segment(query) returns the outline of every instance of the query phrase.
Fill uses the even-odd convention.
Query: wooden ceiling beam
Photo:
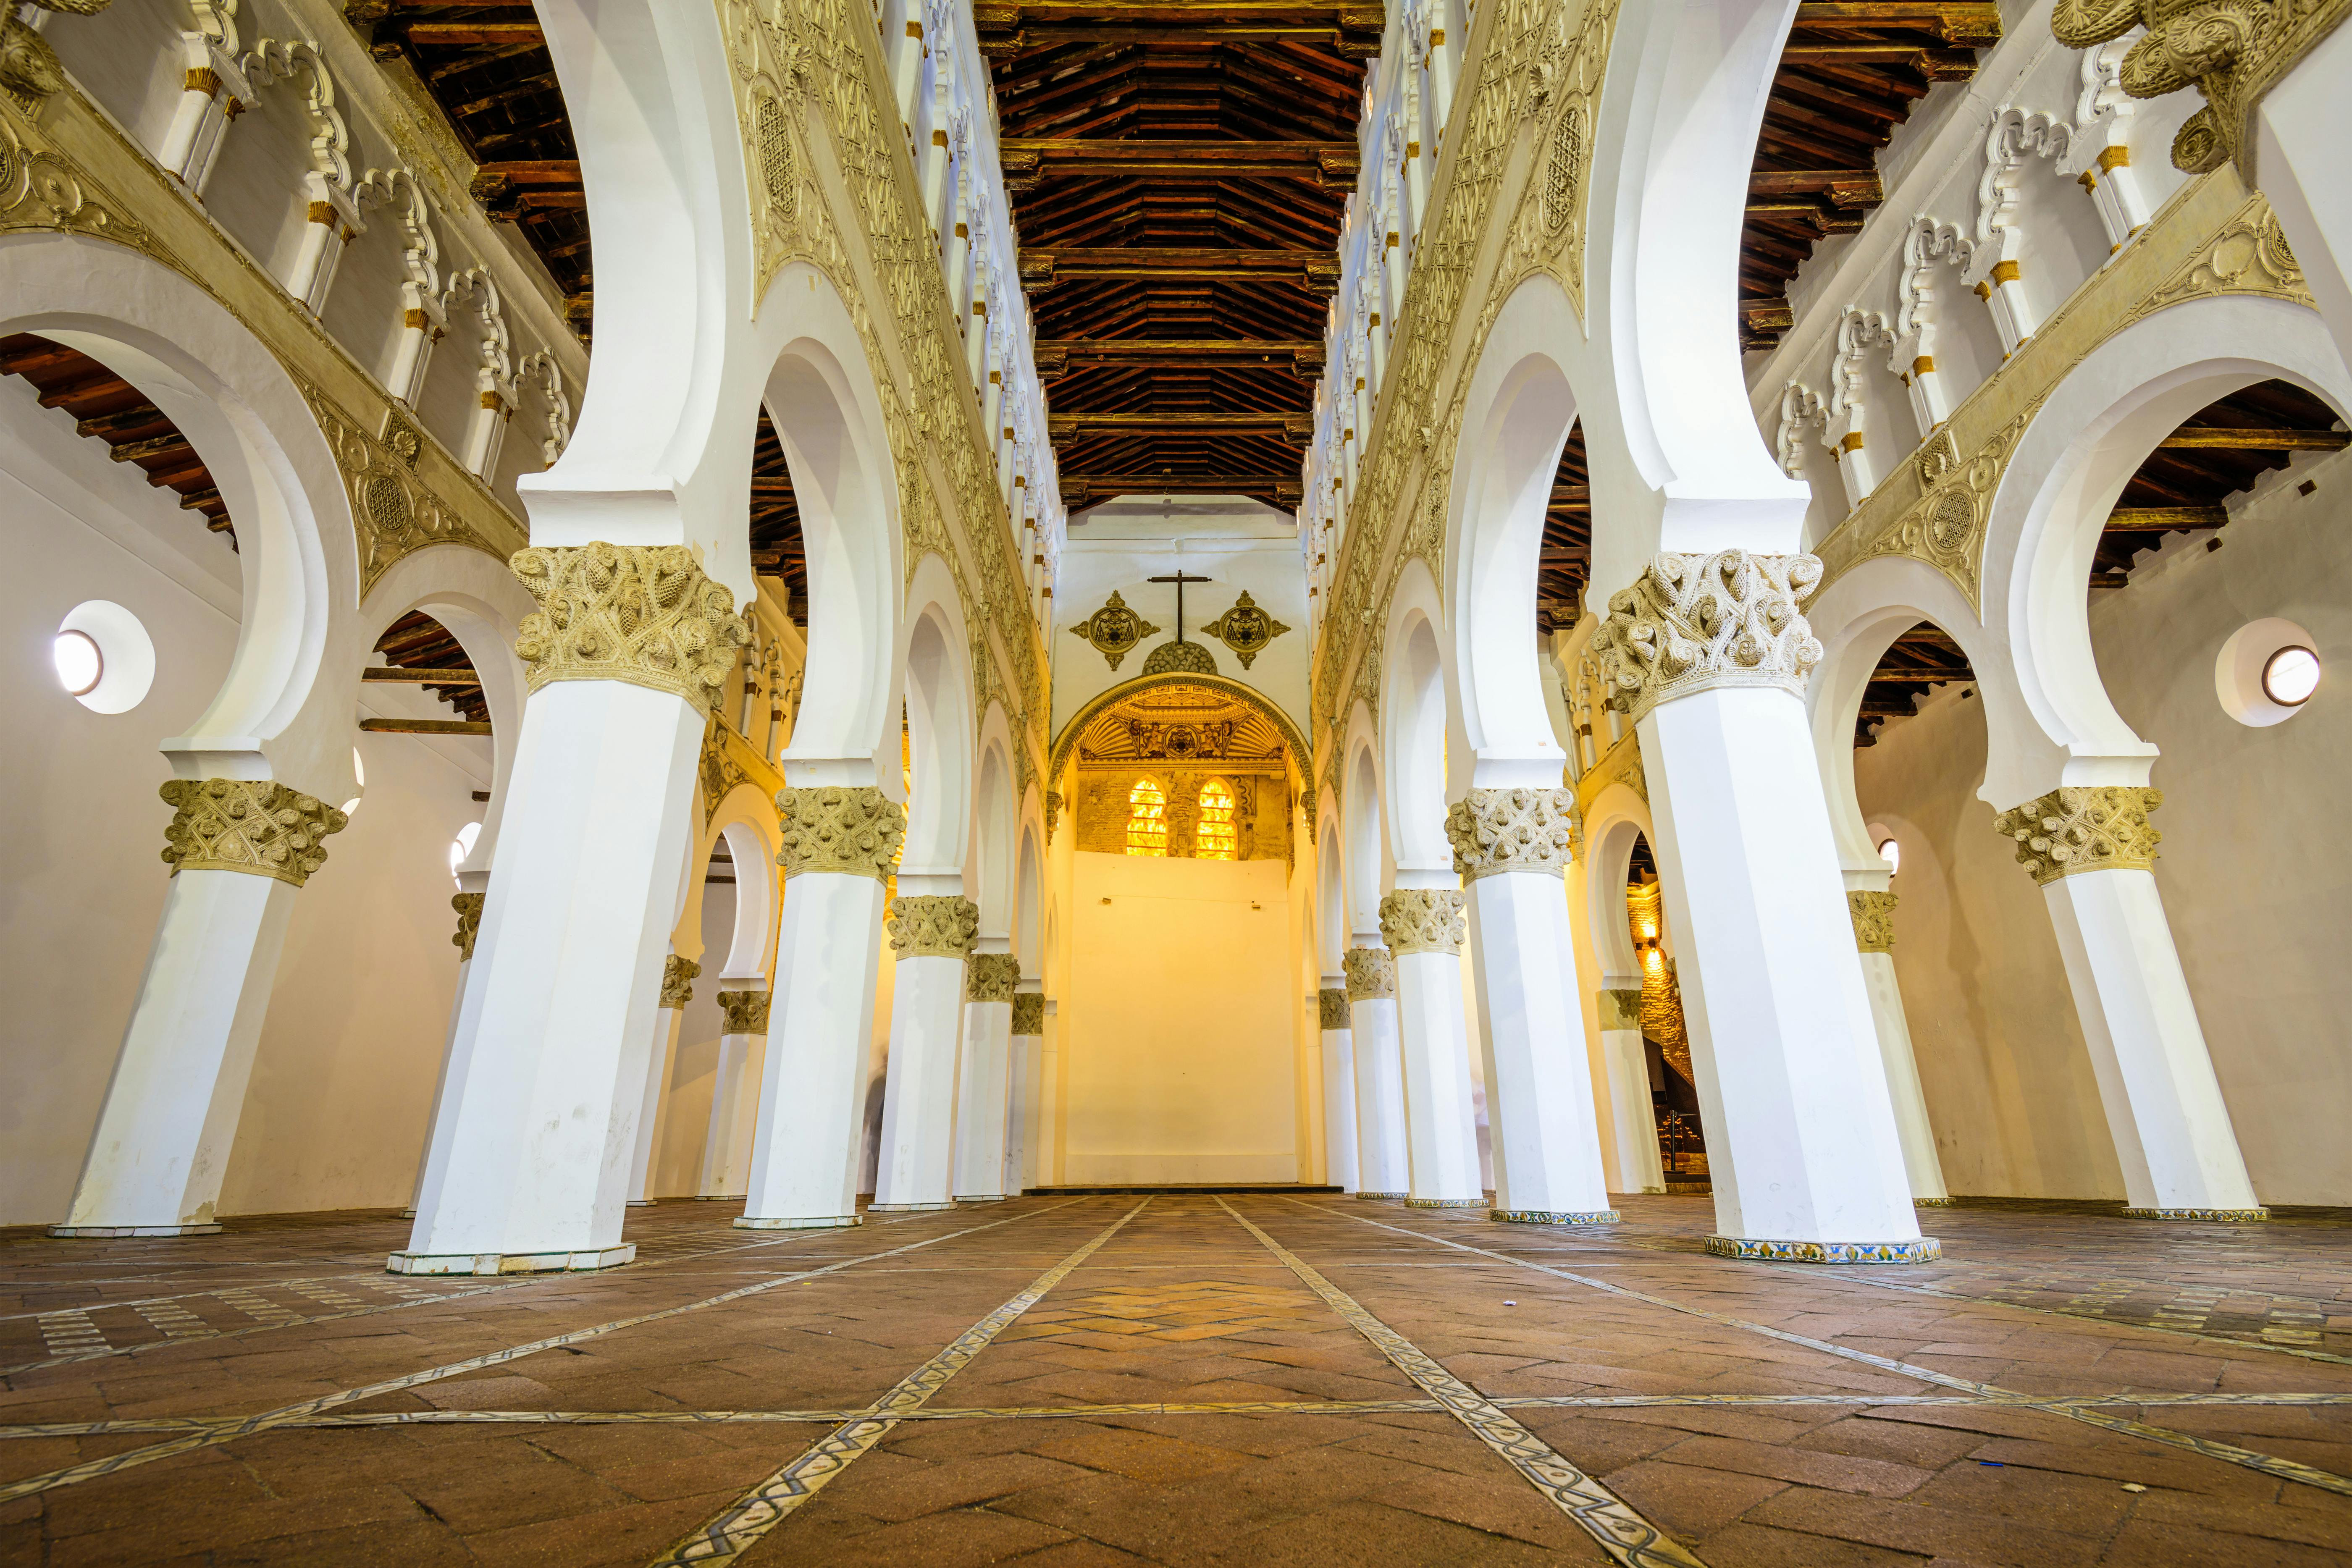
[[[403,30],[411,47],[437,47],[488,46],[544,46],[544,36],[541,25],[536,20],[509,22],[424,22],[406,24]]]
[[[1057,375],[1069,370],[1103,367],[1185,369],[1194,367],[1255,366],[1288,361],[1295,374],[1310,380],[1321,373],[1326,346],[1319,340],[1064,338],[1038,340],[1033,350],[1041,375]]]
[[[1312,439],[1314,421],[1312,413],[1192,412],[1183,413],[1121,412],[1049,413],[1047,421],[1049,436],[1056,442],[1095,432],[1180,432],[1191,434],[1277,434],[1286,441],[1302,442]]]
[[[2002,35],[1999,6],[1990,0],[1802,0],[1797,9],[1793,29],[1845,31],[1904,29],[1927,32],[1947,44],[1973,49],[1992,46]]]
[[[1353,190],[1360,172],[1360,152],[1356,143],[1299,141],[1186,141],[1026,138],[1005,138],[1000,144],[1001,163],[1008,189],[1019,193],[1047,174],[1182,182],[1238,178],[1306,179],[1343,193]]]
[[[2187,530],[2224,527],[2230,519],[2225,507],[2217,505],[2161,507],[2115,507],[2110,513],[2102,529],[2105,534]]]
[[[478,671],[471,668],[423,668],[387,665],[368,667],[362,671],[362,682],[450,685],[454,685],[480,686],[481,680]]]
[[[2338,451],[2352,444],[2352,432],[2284,428],[2244,428],[2183,426],[2158,443],[2158,450],[2247,451],[2276,452],[2299,450]]]
[[[1337,256],[1322,250],[1250,250],[1202,247],[1023,247],[1019,256],[1021,283],[1034,291],[1076,279],[1159,279],[1295,281],[1303,287],[1328,294],[1339,287],[1340,264]]]

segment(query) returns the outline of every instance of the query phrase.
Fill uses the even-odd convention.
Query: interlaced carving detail
[[[693,993],[692,982],[702,971],[698,963],[673,954],[667,956],[662,982],[659,1006],[664,1009],[684,1009],[691,999]]]
[[[2045,885],[2069,874],[2113,869],[2151,869],[2162,833],[2149,821],[2149,813],[2162,805],[2162,790],[2141,786],[2062,787],[1998,816],[1997,830],[2018,843],[2017,861],[2027,867],[2037,883]]]
[[[1039,992],[1015,992],[1013,998],[1011,1033],[1015,1036],[1043,1036],[1045,998]]]
[[[1807,677],[1824,653],[1799,607],[1822,580],[1822,563],[1811,555],[1772,556],[1734,549],[1704,556],[1663,553],[1654,557],[1633,584],[1612,596],[1609,613],[1591,643],[1609,693],[1609,702],[1636,723],[1659,703],[1718,686],[1775,686],[1801,695]]]
[[[765,1035],[769,1030],[770,1011],[772,998],[770,990],[720,990],[716,998],[724,1014],[724,1033],[733,1035]]]
[[[1012,1002],[1021,976],[1018,957],[1010,954],[974,954],[966,962],[966,1001],[978,1003]]]
[[[1343,954],[1346,994],[1349,1002],[1391,998],[1395,996],[1393,958],[1384,948],[1352,946]]]
[[[1575,856],[1580,840],[1571,791],[1564,789],[1515,788],[1507,789],[1472,789],[1448,810],[1445,831],[1454,849],[1455,872],[1468,883],[1489,875],[1523,872],[1559,876]]]
[[[835,873],[868,876],[886,882],[894,871],[906,828],[905,810],[873,787],[786,788],[777,793],[781,846],[777,860],[787,879],[805,873]]]
[[[1349,997],[1344,989],[1325,988],[1318,992],[1319,1029],[1326,1031],[1349,1030],[1352,1025]]]
[[[473,956],[483,910],[486,894],[479,893],[459,893],[452,898],[452,906],[458,917],[457,929],[451,939],[453,945],[460,949],[461,962],[470,961]]]
[[[159,788],[160,798],[175,808],[175,816],[165,831],[167,844],[161,856],[174,870],[223,870],[270,876],[299,888],[328,859],[322,840],[348,825],[345,812],[274,780],[170,779]]]
[[[1895,939],[1892,917],[1898,895],[1889,892],[1850,891],[1847,895],[1858,951],[1864,953],[1891,953]]]
[[[1391,952],[1399,956],[1416,953],[1460,954],[1465,935],[1464,895],[1459,890],[1396,890],[1383,897],[1380,908],[1381,934]]]
[[[735,611],[730,590],[707,577],[691,551],[681,546],[617,546],[597,541],[580,547],[526,549],[512,557],[511,570],[541,607],[520,625],[515,651],[530,666],[529,689],[535,693],[551,681],[569,679],[618,680],[678,695],[707,714],[715,708],[738,650],[751,641],[748,625]]]
[[[957,894],[901,896],[891,900],[888,914],[889,938],[894,951],[900,958],[929,956],[966,959],[977,937],[979,915],[976,904]]]

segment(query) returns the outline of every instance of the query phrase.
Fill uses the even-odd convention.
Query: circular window
[[[1901,856],[1901,847],[1898,841],[1891,836],[1881,841],[1876,846],[1878,852],[1886,862],[1890,875],[1899,872],[1899,863]]]
[[[2225,641],[2216,660],[2215,675],[2217,695],[2225,711],[2240,723],[2255,727],[2273,726],[2294,716],[2312,698],[2321,682],[2324,666],[2310,633],[2294,622],[2273,618],[2250,622]]]
[[[449,866],[454,881],[465,862],[471,853],[480,833],[482,824],[477,821],[466,824],[454,838],[449,847]]]
[[[155,649],[143,625],[131,611],[110,601],[89,601],[78,606],[63,619],[51,644],[53,672],[65,691],[92,711],[108,714],[125,713],[142,702],[152,687],[155,668]]]
[[[359,807],[365,787],[363,760],[358,748],[354,746],[352,752],[355,787],[362,792],[344,803],[341,809],[347,817],[352,815]]]

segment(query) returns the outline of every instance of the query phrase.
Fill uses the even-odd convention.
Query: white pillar
[[[666,958],[660,1005],[656,1012],[653,1033],[647,1043],[646,1075],[635,1124],[635,1134],[627,1201],[629,1207],[649,1205],[652,1164],[662,1124],[663,1093],[670,1074],[685,1007],[692,995],[692,980],[699,976],[700,965],[672,953]]]
[[[1917,1068],[1891,950],[1894,940],[1892,915],[1896,895],[1882,889],[1849,890],[1849,907],[1914,1205],[1943,1207],[1950,1204]]]
[[[2314,45],[2261,99],[2253,117],[2252,158],[2242,160],[2269,203],[2340,354],[2352,362],[2352,183],[2344,177],[2344,149],[2352,143],[2352,94],[2345,90],[2352,76],[2352,30],[2339,25]]]
[[[998,1201],[1008,1195],[1005,1176],[1012,1088],[1011,1034],[1013,988],[1019,982],[1019,960],[1009,953],[974,953],[967,963],[962,1047],[958,1083],[953,1196],[958,1200]]]
[[[321,841],[348,821],[341,811],[272,780],[170,779],[160,793],[175,810],[163,856],[174,866],[161,920],[68,1215],[51,1235],[89,1237],[208,1234],[220,1229],[215,1212],[297,891],[327,857]]]
[[[1821,577],[1817,559],[1727,550],[1712,556],[1659,555],[1612,604],[1593,646],[1612,683],[1612,703],[1635,719],[1647,774],[1668,920],[1679,937],[1681,993],[1696,1074],[1718,1228],[1706,1246],[1720,1255],[1781,1261],[1917,1262],[1940,1255],[1917,1228],[1801,692],[1822,651],[1796,605]]]
[[[1600,1223],[1620,1218],[1609,1202],[1581,1006],[1572,969],[1560,963],[1570,939],[1564,873],[1571,853],[1572,796],[1566,789],[1473,789],[1449,809],[1447,830],[1466,889],[1495,1184],[1494,1218],[1533,1223]]]
[[[2042,886],[2126,1185],[2128,1215],[2152,1218],[2252,1220],[2268,1218],[2252,1187],[2150,868],[2160,835],[2147,821],[2162,792],[2133,787],[2065,787],[2001,814],[1997,826],[2020,844],[2018,858]]]
[[[1325,1182],[1352,1195],[1359,1190],[1359,1141],[1350,1009],[1342,976],[1325,976],[1318,998],[1320,1030],[1327,1157]]]
[[[891,941],[897,958],[876,1197],[871,1207],[877,1212],[951,1207],[959,1039],[963,1006],[966,959],[977,933],[978,907],[958,894],[902,896],[891,901]]]
[[[476,890],[458,892],[451,900],[459,921],[451,943],[460,949],[460,965],[427,1127],[427,1144],[421,1155],[412,1189],[411,1203],[403,1210],[403,1218],[415,1219],[427,1176],[434,1166],[438,1143],[436,1136],[442,1124],[441,1109],[447,1088],[449,1063],[462,1011],[465,990],[483,907],[488,873],[481,872],[459,873],[461,883],[470,881]]]
[[[178,177],[191,193],[200,197],[219,154],[230,119],[256,96],[234,55],[200,32],[184,31],[179,34],[184,88],[156,154],[157,163]]]
[[[1640,1019],[1642,993],[1638,988],[1602,988],[1596,995],[1602,1061],[1611,1101],[1613,1144],[1603,1152],[1613,1160],[1620,1191],[1662,1194],[1666,1190],[1645,1047]]]
[[[1395,964],[1409,1180],[1408,1206],[1426,1207],[1473,1207],[1486,1205],[1471,1105],[1472,1088],[1462,977],[1462,894],[1455,890],[1398,890],[1384,896],[1381,907],[1381,931]]]
[[[1005,1192],[1013,1197],[1041,1184],[1038,1172],[1044,1067],[1044,999],[1036,980],[1024,980],[1011,1002],[1011,1083],[1012,1107],[1007,1152]]]
[[[1366,945],[1360,940],[1342,956],[1351,1025],[1358,1138],[1357,1196],[1367,1199],[1406,1197],[1409,1188],[1402,1075],[1393,963],[1386,947]]]
[[[826,1228],[860,1224],[856,1206],[867,1060],[872,1030],[887,883],[905,830],[904,810],[872,787],[788,788],[778,794],[785,879],[774,988],[782,1010],[766,1040],[746,1210],[734,1225],[756,1229]]]
[[[749,1189],[772,997],[765,989],[727,989],[716,993],[724,1018],[697,1197],[703,1200],[742,1200]]]
[[[426,1181],[410,1245],[387,1263],[399,1273],[488,1273],[609,1268],[635,1257],[620,1236],[668,936],[694,814],[695,771],[708,715],[747,631],[725,586],[707,579],[685,547],[592,545],[520,551],[516,572],[541,602],[563,605],[565,617],[530,616],[516,644],[532,668],[501,831],[436,1136],[448,1150]],[[680,665],[678,648],[704,650]]]

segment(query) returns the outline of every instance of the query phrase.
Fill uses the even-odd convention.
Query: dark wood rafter
[[[1960,645],[1939,628],[1924,621],[1898,635],[1886,650],[1867,683],[1856,721],[1855,746],[1874,745],[1883,722],[1913,715],[1917,700],[1949,682],[1973,682],[1975,675]]]
[[[1580,421],[1571,430],[1564,445],[1547,506],[1537,576],[1538,628],[1544,633],[1572,628],[1579,618],[1582,596],[1590,576],[1591,507],[1584,434]]]
[[[223,536],[234,550],[237,543],[227,508],[200,454],[164,413],[134,386],[100,361],[65,344],[28,332],[0,337],[0,374],[19,375],[38,390],[40,407],[63,410],[75,419],[77,434],[105,444],[113,462],[136,464],[151,486],[175,492],[180,508],[203,516],[208,529]]]
[[[791,619],[804,627],[807,620],[807,557],[783,447],[764,408],[759,415],[752,461],[750,544],[754,572],[781,579]]]
[[[412,611],[393,622],[377,641],[374,650],[386,655],[388,672],[427,671],[452,677],[446,681],[422,680],[414,675],[363,674],[364,682],[389,680],[417,684],[422,689],[454,705],[464,716],[459,722],[486,725],[490,720],[487,701],[469,654],[447,629],[423,611]]]
[[[974,10],[982,48],[990,57],[1041,373],[1049,384],[1062,497],[1072,510],[1132,491],[1246,495],[1287,509],[1299,504],[1299,465],[1308,440],[1345,200],[1356,176],[1362,62],[1377,51],[1382,12],[1250,0],[1145,5],[1048,0],[1043,5],[990,5]]]
[[[1990,0],[1802,0],[1780,59],[1765,111],[1751,173],[1741,253],[1738,325],[1743,348],[1769,348],[1793,325],[1786,288],[1820,239],[1860,231],[1865,214],[1885,199],[1875,159],[1916,103],[1937,82],[1968,80],[1976,71],[1978,51],[1998,41],[2001,29],[1998,6]]]

